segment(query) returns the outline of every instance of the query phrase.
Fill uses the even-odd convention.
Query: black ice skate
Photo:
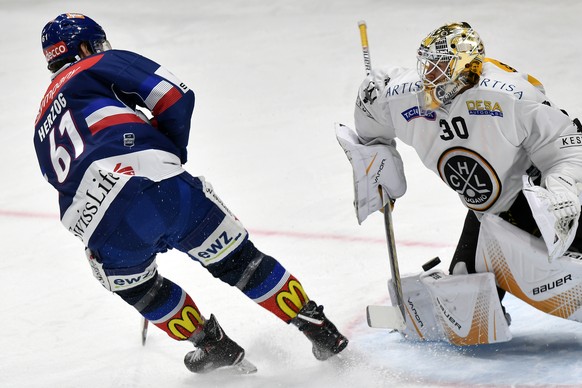
[[[205,323],[202,332],[192,339],[196,349],[186,354],[184,361],[185,365],[191,372],[198,373],[207,373],[222,367],[228,367],[232,366],[240,373],[253,373],[257,371],[256,367],[251,363],[244,359],[245,353],[244,349],[226,335],[218,323],[214,315],[212,313],[210,317]]]
[[[314,301],[309,301],[299,312],[297,316],[290,322],[299,328],[313,344],[312,350],[316,359],[323,361],[340,352],[348,345],[348,339],[341,334],[330,320],[326,318],[323,312],[323,306],[318,306]]]

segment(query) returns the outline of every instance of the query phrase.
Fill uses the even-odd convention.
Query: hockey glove
[[[368,215],[384,207],[389,198],[394,199],[401,197],[407,189],[402,160],[394,145],[381,144],[365,145],[361,143],[356,133],[347,126],[340,124],[336,124],[336,137],[347,156],[352,166],[354,183],[354,205],[359,225],[365,220]],[[380,195],[379,186],[383,189],[384,195]]]
[[[535,186],[527,176],[523,177],[524,186],[523,191],[531,209],[534,217],[547,247],[550,261],[563,255],[570,245],[575,237],[579,221],[581,206],[577,184],[573,179],[563,175],[551,174],[544,179],[545,187]]]

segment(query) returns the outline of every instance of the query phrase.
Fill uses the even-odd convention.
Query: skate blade
[[[253,363],[245,359],[243,359],[243,360],[232,366],[236,369],[242,374],[249,374],[256,373],[258,369],[257,368]]]
[[[230,366],[226,366],[224,367],[218,368],[215,372],[222,375],[246,375],[256,373],[258,369],[254,364],[246,359],[244,359],[239,362]]]

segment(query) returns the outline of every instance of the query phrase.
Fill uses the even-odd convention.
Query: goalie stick
[[[366,22],[362,20],[358,22],[358,25],[360,32],[361,43],[364,61],[365,68],[366,70],[366,74],[369,75],[371,71],[371,61],[368,44],[367,31],[367,27]]]
[[[393,229],[392,214],[392,200],[388,198],[388,200],[383,209],[384,217],[384,222],[391,274],[391,278],[389,280],[396,297],[395,305],[391,306],[377,306],[371,305],[367,306],[367,321],[369,326],[373,328],[383,328],[397,330],[403,330],[406,326],[405,320],[406,315],[400,275]],[[382,196],[382,189],[379,187],[380,195]]]
[[[392,285],[396,295],[396,306],[377,306],[371,305],[367,306],[367,321],[369,326],[375,328],[386,328],[400,330],[405,329],[405,310],[402,292],[401,282],[393,230],[391,210],[392,200],[389,197],[387,203],[384,207],[384,220],[391,272],[391,278],[389,281]],[[366,21],[358,21],[364,62],[367,76],[371,71],[371,61],[368,42]],[[379,193],[383,199],[384,194],[380,186]]]

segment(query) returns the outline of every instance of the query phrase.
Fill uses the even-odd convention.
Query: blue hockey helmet
[[[47,23],[43,29],[41,35],[41,42],[44,54],[48,64],[48,69],[53,73],[59,70],[63,66],[68,63],[74,62],[80,59],[80,49],[81,43],[86,43],[88,49],[92,54],[104,51],[110,48],[105,32],[101,26],[92,19],[82,14],[72,13],[66,13],[57,16],[55,19]]]

